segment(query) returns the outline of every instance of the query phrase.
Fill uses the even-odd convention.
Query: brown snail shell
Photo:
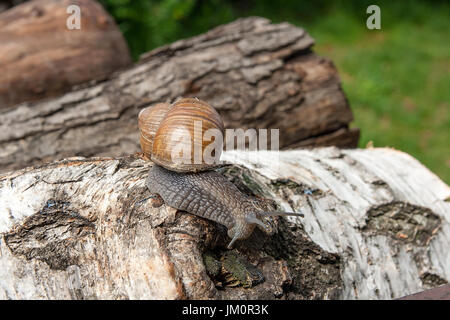
[[[168,103],[159,103],[149,107],[145,108],[141,110],[138,116],[138,125],[140,132],[140,141],[141,149],[146,157],[150,160],[153,146],[154,137],[159,126],[161,122],[168,112],[172,106]]]
[[[207,170],[215,167],[210,158],[204,158],[205,151],[210,151],[211,145],[211,141],[208,140],[204,133],[212,128],[212,132],[220,133],[220,137],[223,138],[224,128],[223,121],[215,109],[207,103],[195,98],[184,98],[177,101],[172,105],[162,104],[158,104],[147,109],[142,110],[139,116],[139,126],[141,135],[140,139],[143,152],[148,157],[157,164],[162,166],[170,170],[180,172],[194,172]],[[221,147],[215,149],[219,154],[212,153],[215,159],[219,159],[222,149],[223,140],[213,142]]]

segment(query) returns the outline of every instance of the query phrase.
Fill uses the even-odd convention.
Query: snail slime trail
[[[223,121],[217,111],[206,102],[193,98],[182,98],[171,105],[166,103],[160,103],[144,109],[140,112],[138,121],[141,147],[144,155],[155,163],[149,173],[146,184],[151,193],[159,195],[167,205],[216,222],[226,226],[231,240],[227,248],[231,248],[236,241],[248,238],[256,226],[268,235],[273,231],[269,225],[263,222],[265,217],[281,215],[303,216],[299,213],[275,212],[266,212],[259,207],[257,199],[248,196],[240,192],[236,186],[219,173],[213,170],[217,165],[210,159],[205,159],[205,149],[213,154],[215,159],[219,159],[222,152],[222,147],[214,149],[215,152],[210,151],[211,146],[203,140],[197,140],[194,136],[209,136],[213,135],[223,137],[224,129]],[[183,150],[183,157],[186,156],[185,150],[193,161],[174,161],[172,157],[174,150]],[[194,152],[195,148],[201,148],[200,152],[195,157]],[[195,126],[196,121],[201,122],[201,128]],[[194,134],[194,129],[201,130]],[[221,147],[223,142],[217,142]]]

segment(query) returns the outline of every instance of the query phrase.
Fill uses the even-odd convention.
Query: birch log
[[[275,235],[268,237],[256,230],[249,240],[239,242],[231,252],[245,259],[263,274],[264,281],[249,288],[220,286],[205,266],[208,252],[219,259],[230,254],[225,248],[228,241],[224,228],[213,222],[161,205],[160,200],[151,197],[144,184],[147,173],[153,163],[142,160],[139,154],[120,158],[74,158],[9,173],[0,177],[0,298],[21,299],[178,299],[188,298],[209,299],[384,299],[397,298],[445,283],[450,279],[450,187],[409,155],[392,149],[363,149],[343,150],[331,148],[277,152],[225,152],[222,159],[235,164],[219,170],[244,192],[275,201],[282,209],[303,211],[305,218],[289,217],[277,218]]]
[[[97,83],[86,84],[61,97],[35,103],[26,103],[2,110],[0,105],[0,173],[73,156],[119,156],[139,151],[137,121],[137,114],[142,108],[157,102],[171,102],[180,97],[198,97],[213,105],[220,113],[227,128],[249,128],[280,129],[280,147],[335,145],[341,147],[356,147],[360,131],[356,128],[348,129],[353,116],[341,87],[337,71],[330,60],[318,56],[310,49],[314,42],[305,30],[286,23],[271,24],[269,20],[261,18],[246,18],[214,29],[204,34],[188,39],[181,40],[150,52],[143,56],[139,63],[124,71],[109,76],[107,80]]]

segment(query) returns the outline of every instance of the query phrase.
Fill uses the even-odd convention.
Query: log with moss
[[[281,217],[274,220],[275,232],[270,238],[257,229],[248,240],[237,242],[234,250],[225,249],[229,241],[224,227],[214,222],[170,208],[151,195],[145,185],[145,180],[152,163],[141,158],[140,154],[116,158],[73,158],[0,175],[0,298],[21,299],[176,299],[384,299],[397,298],[446,283],[450,278],[450,187],[409,155],[392,149],[364,149],[342,150],[331,147],[277,152],[224,152],[223,159],[233,164],[217,169],[247,194],[273,201],[281,208],[288,211],[301,211],[305,218]]]

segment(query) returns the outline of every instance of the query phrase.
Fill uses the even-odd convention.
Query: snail
[[[146,186],[152,194],[158,194],[167,205],[207,219],[212,220],[225,226],[231,239],[228,246],[230,250],[236,241],[248,238],[256,226],[268,235],[272,232],[270,226],[262,221],[265,217],[285,215],[303,216],[302,214],[275,211],[271,212],[266,212],[260,208],[255,200],[244,194],[232,183],[215,170],[222,151],[224,126],[222,119],[215,109],[207,103],[196,98],[182,98],[173,104],[161,103],[145,108],[139,113],[138,121],[141,149],[145,156],[155,162],[146,180]],[[213,143],[207,144],[206,136],[215,138]]]

